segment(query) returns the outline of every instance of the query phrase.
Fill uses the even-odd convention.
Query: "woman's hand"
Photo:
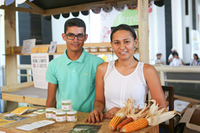
[[[98,110],[93,110],[89,115],[89,117],[84,121],[86,122],[91,123],[95,124],[93,123],[98,123],[103,121],[103,115],[102,111]]]
[[[114,107],[113,108],[109,110],[109,111],[104,114],[104,117],[108,119],[110,119],[114,117],[118,110],[119,112],[120,108]]]

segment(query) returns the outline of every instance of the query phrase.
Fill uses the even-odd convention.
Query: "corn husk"
[[[134,112],[133,110],[132,113],[127,115],[127,117],[132,117],[134,121],[135,121],[141,118],[146,118],[144,117],[148,114],[149,110],[149,106],[151,105],[146,106],[146,103],[142,110],[138,111],[137,112],[135,108]],[[138,108],[137,107],[137,109],[138,109]]]
[[[157,125],[168,120],[172,118],[177,114],[178,114],[175,110],[171,111],[169,111],[165,108],[163,108],[159,110],[158,103],[157,105],[155,100],[151,100],[153,103],[150,108],[149,112],[146,117],[147,121],[148,121],[148,125],[153,126]]]
[[[123,121],[127,116],[128,115],[135,111],[135,107],[133,105],[135,104],[135,100],[134,102],[132,97],[131,95],[131,99],[128,99],[127,102],[126,102],[124,107],[119,110],[116,114],[116,116],[122,117],[121,118]]]
[[[154,116],[147,118],[148,124],[148,125],[153,126],[157,125],[168,120],[172,118],[177,114],[176,111],[167,111],[169,112],[165,112],[159,115]]]

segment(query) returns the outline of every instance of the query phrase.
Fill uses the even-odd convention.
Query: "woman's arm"
[[[93,123],[103,121],[103,113],[105,104],[104,89],[104,76],[105,74],[107,69],[108,63],[104,63],[100,64],[97,68],[96,76],[95,79],[96,83],[95,94],[95,100],[93,110],[90,114],[88,118],[87,118],[85,122]]]
[[[166,101],[161,85],[159,77],[155,68],[152,66],[148,64],[144,64],[144,69],[143,67],[144,75],[145,79],[150,91],[152,99],[156,100],[156,101],[161,107],[165,107],[165,108],[167,107],[166,102]]]

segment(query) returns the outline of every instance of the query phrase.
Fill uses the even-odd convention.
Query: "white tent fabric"
[[[16,1],[17,4],[21,4],[25,2],[26,0],[0,0],[0,6],[5,4],[4,3],[4,1],[6,6],[7,6],[11,4],[15,1]],[[29,0],[31,2],[34,0]]]

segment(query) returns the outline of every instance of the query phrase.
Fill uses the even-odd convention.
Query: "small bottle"
[[[62,103],[62,110],[66,112],[72,110],[72,101],[70,100],[63,100]]]
[[[70,122],[76,122],[77,120],[77,111],[73,110],[69,111],[67,113],[67,121]]]
[[[45,112],[47,112],[45,114],[47,119],[53,119],[53,110],[55,110],[55,108],[46,108]]]
[[[61,122],[66,122],[66,112],[58,110],[57,112],[56,110],[56,122],[63,123]]]

